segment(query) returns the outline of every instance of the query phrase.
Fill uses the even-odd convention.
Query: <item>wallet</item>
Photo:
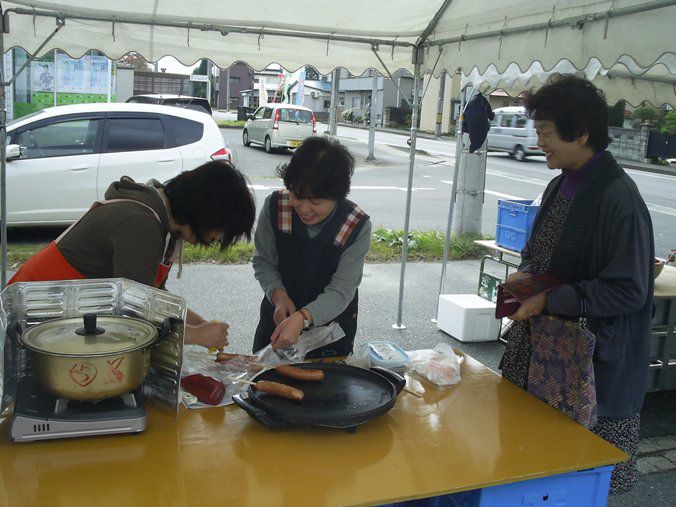
[[[548,291],[565,283],[565,280],[561,277],[552,273],[540,273],[514,281],[502,283],[498,285],[495,317],[499,319],[513,315],[518,309],[523,301],[539,293]]]

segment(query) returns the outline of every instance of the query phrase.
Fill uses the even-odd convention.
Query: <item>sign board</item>
[[[500,278],[490,274],[482,272],[480,275],[478,290],[478,295],[482,298],[495,303],[497,302],[497,286],[504,281]]]
[[[208,76],[206,75],[197,75],[191,74],[189,80],[195,82],[207,82],[208,80]]]

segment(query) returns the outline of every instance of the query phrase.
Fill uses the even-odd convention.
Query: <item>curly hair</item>
[[[345,198],[350,190],[350,183],[354,170],[354,159],[345,146],[338,142],[327,137],[309,137],[297,149],[288,163],[278,168],[276,173],[284,182],[285,187],[294,193],[298,198],[327,199],[339,200]]]
[[[534,94],[528,92],[524,98],[527,115],[536,120],[546,120],[553,121],[560,137],[566,141],[572,141],[583,135],[588,134],[587,146],[592,147],[596,153],[605,150],[609,144],[608,127],[608,107],[604,93],[587,80],[570,75],[565,75],[552,78]]]
[[[245,237],[250,241],[255,217],[255,199],[249,188],[245,176],[230,163],[223,161],[211,161],[189,171],[184,172],[166,182],[164,188],[174,220],[181,225],[189,225],[201,245],[209,246],[210,242],[206,235],[211,231],[223,231],[223,235],[218,242],[223,250]]]

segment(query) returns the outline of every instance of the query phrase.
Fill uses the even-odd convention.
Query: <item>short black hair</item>
[[[283,181],[286,188],[294,193],[298,198],[327,199],[339,200],[345,198],[350,190],[350,183],[354,170],[354,159],[345,146],[335,140],[323,136],[321,137],[309,137],[298,147],[288,163],[277,168],[277,174]]]
[[[608,107],[604,93],[587,80],[571,75],[564,75],[553,77],[534,94],[528,93],[523,97],[528,116],[537,120],[546,120],[553,121],[560,137],[565,140],[570,142],[587,133],[589,137],[587,143],[596,152],[605,150],[609,144],[608,129]]]
[[[223,235],[219,241],[222,251],[244,237],[250,241],[255,217],[255,200],[244,175],[229,162],[221,161],[210,161],[192,170],[183,172],[165,183],[164,188],[174,220],[181,225],[190,225],[200,245],[209,246],[208,231],[223,231]]]

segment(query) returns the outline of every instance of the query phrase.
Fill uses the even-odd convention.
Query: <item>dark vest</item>
[[[270,200],[270,215],[275,234],[279,260],[278,268],[281,276],[283,285],[298,310],[313,301],[324,291],[338,267],[341,256],[345,249],[352,245],[368,217],[357,205],[346,199],[337,202],[335,211],[318,235],[310,240],[307,229],[289,203],[287,190],[275,192]],[[336,342],[311,352],[307,357],[320,357],[345,356],[352,352],[357,325],[358,305],[358,291],[345,310],[334,318],[345,332],[345,336]],[[273,320],[274,307],[265,296],[260,307],[260,318],[255,337],[253,350],[256,352],[268,344],[275,327]]]

